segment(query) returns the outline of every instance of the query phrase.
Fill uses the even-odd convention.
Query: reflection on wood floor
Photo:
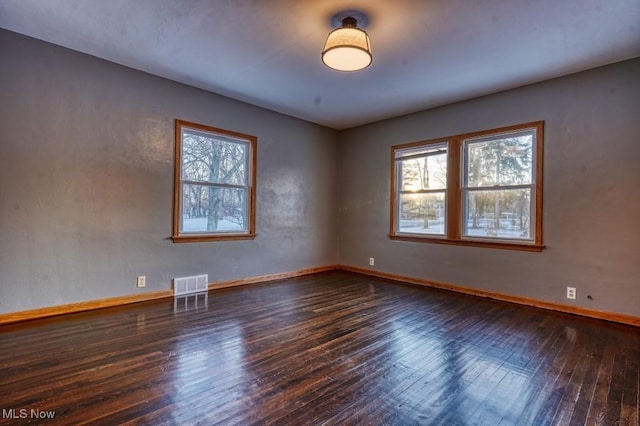
[[[56,416],[46,424],[69,425],[83,423],[112,425],[130,422],[141,424],[259,424],[518,425],[573,424],[638,425],[640,329],[436,290],[420,288],[346,272],[334,271],[288,280],[210,292],[207,298],[177,303],[170,299],[76,314],[0,327],[0,424],[22,424],[51,410]]]

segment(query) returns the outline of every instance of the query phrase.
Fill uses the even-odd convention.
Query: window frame
[[[527,123],[427,140],[391,146],[391,198],[389,238],[394,240],[429,243],[448,244],[540,252],[544,247],[542,240],[542,218],[544,121],[536,121]],[[526,240],[489,237],[463,236],[465,214],[465,186],[466,160],[464,154],[465,145],[469,140],[494,137],[527,131],[531,130],[535,132],[532,150],[532,171],[531,216],[530,220],[532,239]],[[445,199],[445,235],[440,235],[399,232],[399,197],[402,192],[399,186],[397,152],[427,146],[447,143],[447,183]],[[486,188],[499,190],[500,186]]]
[[[218,128],[197,123],[175,119],[175,142],[173,224],[172,239],[174,243],[220,241],[254,239],[256,235],[255,223],[256,213],[256,181],[257,159],[257,137],[250,135]],[[247,192],[247,209],[246,213],[247,221],[247,229],[242,231],[184,232],[180,231],[182,212],[183,188],[184,184],[194,184],[190,181],[182,179],[183,162],[182,151],[182,134],[184,128],[211,134],[214,138],[217,134],[223,138],[231,138],[246,141],[249,148],[246,160],[248,164],[247,171],[246,185],[242,186]],[[214,185],[204,184],[202,186],[213,186],[226,187],[229,185],[223,184]]]

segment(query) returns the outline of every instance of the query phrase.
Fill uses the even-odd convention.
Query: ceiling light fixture
[[[372,57],[370,43],[368,35],[365,31],[357,27],[358,21],[352,16],[347,16],[342,19],[342,26],[330,32],[322,52],[322,60],[325,65],[335,70],[342,71],[355,71],[363,69],[369,66],[372,61]]]

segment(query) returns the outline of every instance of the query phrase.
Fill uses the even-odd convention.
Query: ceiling
[[[333,128],[342,129],[496,92],[640,56],[640,0],[204,0],[0,0],[0,27],[105,59],[110,61]],[[332,71],[322,64],[320,54],[335,14],[345,10],[357,10],[366,14],[374,59],[372,65],[363,71],[348,73]]]

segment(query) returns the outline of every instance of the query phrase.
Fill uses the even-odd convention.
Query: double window
[[[448,137],[436,140],[392,146],[393,171],[392,175],[391,238],[418,241],[485,246],[537,251],[542,248],[542,168],[543,122],[536,122],[510,127]]]
[[[176,161],[174,195],[173,241],[178,242],[241,239],[255,238],[255,189],[256,149],[257,139],[252,136],[179,120],[176,120]]]

